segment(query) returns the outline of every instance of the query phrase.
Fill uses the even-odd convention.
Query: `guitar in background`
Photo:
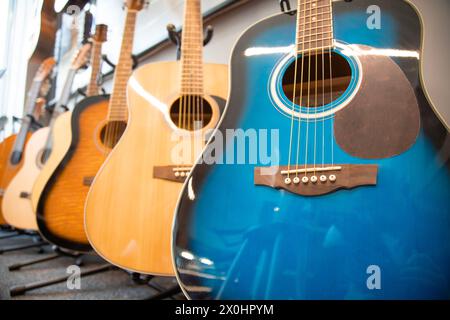
[[[200,0],[186,0],[185,5],[185,15],[183,29],[181,62],[165,62],[146,65],[134,72],[128,84],[128,98],[130,110],[130,116],[127,128],[123,136],[95,178],[86,201],[86,232],[93,248],[108,261],[125,269],[153,275],[173,275],[170,246],[171,238],[171,228],[174,209],[185,178],[203,148],[205,132],[214,128],[220,119],[221,109],[224,105],[228,90],[227,65],[203,64],[203,25]],[[123,104],[113,114],[115,120],[124,122],[128,115],[124,98]],[[183,149],[179,156],[172,157],[177,145]]]
[[[36,217],[31,201],[31,193],[35,181],[50,155],[53,147],[53,140],[52,131],[58,116],[66,111],[68,101],[70,96],[72,84],[77,71],[86,64],[90,52],[91,44],[85,44],[79,51],[74,59],[70,70],[67,76],[66,82],[60,98],[53,112],[49,126],[36,131],[29,140],[25,150],[23,165],[8,185],[3,198],[2,209],[3,215],[8,224],[18,229],[29,230],[37,230]]]
[[[109,96],[101,95],[98,80],[101,73],[102,44],[107,41],[107,25],[97,25],[95,34],[91,40],[92,44],[91,63],[92,70],[91,77],[86,93],[88,97],[76,105],[72,112],[68,112],[58,118],[53,131],[53,150],[47,162],[33,186],[32,199],[33,206],[37,216],[37,221],[40,232],[48,241],[64,249],[81,252],[89,251],[90,247],[84,231],[84,202],[90,183],[104,160],[107,153],[101,139],[106,129],[108,109]],[[118,65],[117,70],[121,70],[122,66]],[[131,57],[131,53],[127,51],[128,57]],[[124,77],[124,73],[119,74]]]
[[[448,156],[449,148],[444,142],[449,133],[437,117],[424,95],[420,81],[420,65],[422,27],[415,10],[405,1],[355,0],[351,2],[324,0],[298,1],[297,15],[279,14],[251,26],[236,43],[231,60],[231,93],[223,120],[206,149],[205,154],[230,130],[242,129],[246,133],[267,131],[275,143],[264,149],[272,161],[258,155],[239,164],[233,141],[217,151],[216,158],[228,164],[197,164],[185,184],[177,209],[173,233],[173,256],[179,282],[187,296],[194,299],[447,299],[450,295],[450,176]],[[382,28],[367,28],[367,8],[375,5],[382,11]],[[250,148],[244,146],[236,149],[247,156]],[[252,140],[247,145],[265,147],[260,141]]]
[[[55,65],[55,61],[54,58],[48,58],[42,63],[35,76],[26,100],[25,111],[25,116],[22,121],[22,125],[18,134],[14,134],[5,139],[0,146],[0,208],[3,201],[5,191],[11,181],[24,164],[24,150],[28,140],[31,135],[30,131],[35,112],[41,92],[44,86],[44,83],[48,80]],[[3,217],[3,210],[0,213],[0,224],[5,224],[6,222]]]

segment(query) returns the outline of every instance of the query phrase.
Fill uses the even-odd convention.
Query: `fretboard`
[[[99,75],[101,71],[100,69],[101,67],[102,43],[100,42],[93,41],[92,45],[91,54],[91,76],[89,84],[86,93],[88,97],[98,95],[99,93],[99,87],[98,83]]]
[[[181,77],[181,94],[186,95],[203,95],[203,29],[201,2],[200,0],[186,0],[184,22],[182,36]]]
[[[333,29],[332,0],[298,0],[297,23],[297,51],[301,53],[313,52],[320,49],[330,49],[333,45],[333,38],[334,40]]]
[[[108,119],[111,121],[126,121],[128,117],[127,99],[126,98],[127,83],[132,73],[132,54],[136,21],[137,17],[137,11],[125,9],[127,10],[120,55],[119,60],[116,67],[113,90],[110,101]]]

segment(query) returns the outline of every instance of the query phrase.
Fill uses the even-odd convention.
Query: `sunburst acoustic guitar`
[[[128,95],[130,110],[130,116],[128,126],[121,139],[96,177],[86,200],[86,230],[91,244],[98,253],[112,263],[126,269],[148,274],[161,275],[173,275],[170,248],[172,218],[177,199],[187,173],[202,149],[203,144],[202,137],[205,132],[215,127],[218,122],[228,91],[227,67],[223,65],[203,63],[203,38],[201,4],[199,0],[187,0],[186,4],[183,30],[181,63],[171,62],[150,64],[139,69],[132,75],[128,85]],[[188,147],[197,139],[199,148],[192,150]],[[181,147],[180,156],[172,154],[177,147]],[[128,116],[125,108],[118,119]]]
[[[18,229],[31,230],[37,230],[36,216],[31,203],[31,193],[35,181],[45,164],[51,153],[53,144],[52,133],[57,117],[64,112],[70,96],[73,80],[77,71],[86,64],[89,54],[91,48],[91,44],[85,44],[77,53],[72,63],[60,98],[54,110],[48,127],[43,128],[35,132],[30,139],[25,150],[23,167],[17,173],[7,188],[3,199],[2,208],[5,219],[12,226]]]
[[[198,162],[184,186],[176,212],[173,237],[173,256],[179,282],[188,297],[194,299],[447,299],[450,295],[450,237],[450,181],[448,132],[425,97],[419,76],[422,50],[422,25],[416,11],[405,1],[379,0],[354,0],[350,2],[325,0],[299,0],[296,13],[274,15],[250,27],[237,42],[232,55],[231,71],[232,87],[226,113],[211,142],[231,131],[273,133],[272,148],[253,137],[249,145],[259,145],[264,151],[258,155],[247,148],[237,148],[242,154],[251,156],[252,160],[240,163],[232,141],[216,154],[216,160],[226,158],[226,165],[217,160],[213,165]],[[380,29],[367,16],[368,7],[382,12]]]
[[[37,104],[38,98],[41,94],[41,90],[45,81],[48,79],[55,65],[55,61],[54,58],[47,58],[40,66],[35,76],[27,97],[25,109],[26,114],[23,120],[19,133],[10,136],[3,141],[0,146],[0,224],[5,224],[1,208],[5,191],[11,181],[23,165],[24,161],[23,152],[28,140],[31,135],[30,130]]]
[[[64,118],[64,123],[59,123],[54,132],[54,148],[63,151],[50,158],[33,190],[33,204],[36,209],[39,228],[42,235],[52,243],[69,250],[80,252],[86,252],[91,250],[84,228],[84,203],[91,183],[97,172],[105,160],[109,151],[120,137],[120,133],[126,125],[117,122],[111,117],[115,111],[124,104],[125,85],[132,71],[132,63],[131,58],[134,36],[136,12],[140,9],[139,2],[130,2],[123,35],[120,61],[117,65],[112,99],[104,95],[99,95],[99,89],[96,85],[96,75],[92,75],[88,93],[90,97],[84,100],[75,107],[70,116]],[[106,41],[106,26],[97,26],[97,31],[93,39],[93,49],[92,64],[95,68],[96,72],[100,71],[101,48],[102,42]],[[71,136],[67,141],[57,137]]]

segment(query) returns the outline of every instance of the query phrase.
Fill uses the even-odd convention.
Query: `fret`
[[[308,31],[315,30],[322,28],[332,28],[333,26],[330,22],[329,24],[321,25],[316,25],[309,28],[303,28],[298,32],[304,32]],[[323,21],[317,21],[320,22],[331,21],[328,19]]]
[[[126,121],[128,117],[127,100],[126,96],[127,84],[132,72],[132,61],[131,57],[134,43],[135,28],[137,17],[137,10],[130,10],[126,9],[126,16],[120,55],[116,68],[114,79],[113,91],[111,95],[108,114],[108,119],[111,121]],[[119,114],[121,119],[113,116]]]
[[[332,0],[298,0],[297,17],[297,30],[296,39],[297,51],[303,53],[311,52],[317,49],[328,48],[333,46],[334,33],[333,29]]]
[[[323,32],[312,34],[304,35],[298,38],[299,41],[301,41],[305,39],[306,38],[318,36],[324,36],[324,35],[328,37],[331,37],[331,31],[326,31],[328,32]]]
[[[184,21],[183,26],[181,56],[181,94],[203,94],[203,26],[201,4],[201,0],[186,0]]]

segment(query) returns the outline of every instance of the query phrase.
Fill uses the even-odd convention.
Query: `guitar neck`
[[[98,79],[100,74],[102,54],[102,43],[100,42],[94,41],[92,46],[91,59],[91,69],[92,69],[90,81],[88,86],[87,89],[86,93],[88,97],[98,95],[99,93]]]
[[[66,110],[68,102],[69,101],[73,83],[77,70],[78,69],[71,68],[68,73],[67,76],[66,81],[64,86],[59,100],[53,112],[51,122],[51,126],[58,116]]]
[[[68,100],[69,102],[72,87],[73,83],[77,70],[78,69],[71,68],[68,73],[64,87],[59,100],[53,111],[52,116],[50,120],[49,126],[50,130],[45,147],[46,150],[51,150],[53,145],[53,141],[52,134],[54,125],[58,116],[66,111]]]
[[[203,82],[203,24],[201,4],[201,0],[186,0],[184,22],[182,37],[181,60],[182,71],[181,74],[181,93],[184,95],[203,95],[204,91]]]
[[[31,123],[31,119],[27,116],[33,114],[36,107],[36,101],[39,95],[40,89],[43,81],[37,81],[35,80],[32,85],[27,98],[25,110],[25,115],[23,118],[21,127],[19,132],[14,143],[13,152],[19,152],[19,153],[23,152],[26,140],[27,134],[30,129]]]
[[[136,21],[137,17],[137,11],[127,9],[126,18],[120,54],[115,73],[113,90],[110,101],[108,119],[111,121],[126,121],[128,117],[128,113],[126,97],[126,92],[127,84],[132,72],[132,54]]]
[[[333,30],[332,0],[298,0],[297,21],[297,51],[300,53],[306,53],[313,52],[324,49],[329,49],[333,47],[333,41],[334,37]]]

